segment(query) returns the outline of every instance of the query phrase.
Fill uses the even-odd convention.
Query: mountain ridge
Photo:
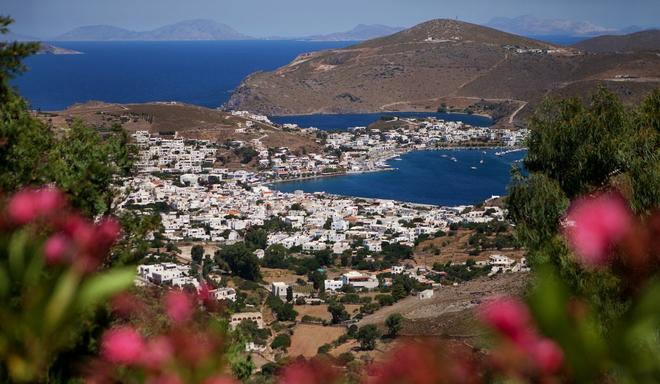
[[[600,36],[574,44],[573,47],[582,50],[594,53],[619,52],[648,51],[660,51],[660,28],[632,33],[627,35],[608,35]]]

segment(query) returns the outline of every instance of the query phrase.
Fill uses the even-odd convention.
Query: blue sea
[[[387,163],[395,170],[341,176],[272,184],[273,189],[285,192],[300,190],[307,192],[323,192],[340,195],[397,200],[413,203],[452,206],[482,202],[494,195],[506,195],[506,188],[510,181],[510,170],[514,162],[523,158],[526,152],[515,152],[500,156],[494,155],[498,150],[490,149],[485,151],[479,150],[445,150],[412,152],[402,155],[400,161],[391,160]]]
[[[367,126],[383,117],[389,117],[393,116],[407,118],[420,118],[433,117],[447,121],[461,121],[470,125],[483,127],[492,125],[492,120],[486,117],[474,115],[462,114],[454,114],[430,112],[384,112],[380,113],[352,114],[326,114],[304,115],[280,116],[274,116],[270,117],[271,121],[279,124],[292,123],[304,128],[314,127],[323,130],[343,130],[354,127],[363,126]]]
[[[82,51],[84,55],[42,55],[30,57],[26,62],[30,70],[12,82],[35,109],[45,110],[61,110],[75,103],[97,100],[106,102],[129,103],[156,101],[177,101],[209,107],[218,107],[228,100],[231,92],[251,72],[272,70],[288,63],[301,53],[347,46],[351,42],[243,41],[221,42],[57,42],[57,46]],[[494,195],[504,194],[509,180],[509,170],[512,162],[521,158],[524,154],[518,153],[497,158],[492,151],[458,151],[413,152],[403,156],[401,161],[389,161],[395,171],[361,174],[276,185],[279,190],[324,191],[335,194],[399,200],[426,204],[455,205],[475,203]],[[304,127],[313,126],[328,130],[367,125],[385,115],[407,117],[422,117],[433,116],[447,120],[459,120],[475,126],[490,126],[490,119],[472,115],[425,113],[398,113],[296,116],[272,117],[278,123],[295,123]],[[456,156],[457,163],[448,159]]]
[[[220,106],[227,101],[231,93],[246,76],[256,71],[269,71],[288,63],[301,53],[343,47],[353,43],[347,42],[252,41],[205,41],[201,42],[55,42],[54,45],[83,52],[83,55],[36,55],[25,60],[29,71],[12,82],[35,109],[48,110],[61,110],[75,103],[93,100],[121,103],[133,103],[155,101],[177,101],[214,108]]]

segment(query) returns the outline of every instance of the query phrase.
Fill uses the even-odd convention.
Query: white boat
[[[458,161],[455,157],[451,157],[451,161],[457,162]]]
[[[472,166],[471,168],[472,170],[476,170],[478,168],[476,166]]]

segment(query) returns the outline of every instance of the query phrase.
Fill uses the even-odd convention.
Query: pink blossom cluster
[[[23,189],[8,200],[3,219],[4,225],[15,227],[20,227],[32,224],[41,225],[52,232],[51,236],[46,240],[43,246],[43,255],[46,263],[50,265],[65,264],[71,264],[83,271],[92,271],[100,265],[112,246],[119,237],[121,229],[117,221],[111,218],[104,218],[99,223],[94,223],[74,213],[69,209],[64,193],[53,187]]]
[[[520,300],[509,297],[500,297],[487,302],[479,308],[479,316],[483,322],[502,336],[514,350],[515,354],[528,363],[536,374],[543,376],[550,376],[558,373],[563,365],[564,355],[562,350],[554,341],[539,334],[534,325],[527,306]]]
[[[456,383],[467,384],[484,382],[479,372],[483,371],[486,367],[480,367],[471,352],[456,348],[450,351],[436,343],[428,342],[407,342],[395,348],[388,358],[382,362],[374,364],[368,369],[365,382],[369,384],[397,384],[401,383],[414,384]]]
[[[616,246],[623,240],[633,227],[634,218],[624,199],[619,193],[609,192],[595,196],[582,198],[573,202],[567,214],[566,220],[567,224],[564,231],[567,240],[574,250],[578,261],[588,267],[597,267],[609,264],[612,260],[613,252]]]
[[[101,346],[101,359],[95,363],[94,370],[86,380],[90,383],[108,383],[122,381],[116,376],[120,370],[124,374],[134,373],[138,377],[147,377],[146,382],[156,384],[181,384],[190,382],[190,372],[195,372],[201,367],[208,368],[210,362],[211,366],[216,365],[218,369],[208,376],[197,382],[204,384],[236,384],[233,379],[225,375],[220,364],[224,350],[222,340],[214,333],[196,329],[191,323],[199,302],[197,297],[178,290],[173,290],[166,293],[163,299],[164,309],[172,326],[166,333],[154,335],[148,338],[143,337],[136,327],[125,325],[108,330],[103,336]],[[127,295],[116,298],[113,302],[113,306],[118,313],[123,316],[140,309],[140,304],[132,297]]]

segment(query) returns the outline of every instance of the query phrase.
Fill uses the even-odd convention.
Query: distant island
[[[76,55],[85,54],[82,52],[70,49],[60,47],[45,43],[41,43],[39,48],[38,54],[59,55]]]
[[[561,19],[548,19],[540,18],[530,15],[525,15],[512,18],[502,17],[494,18],[484,26],[486,26],[514,34],[528,36],[556,36],[591,37],[603,35],[618,35],[627,34],[643,30],[644,28],[637,26],[632,26],[622,29],[609,28],[585,21],[581,21]]]
[[[244,34],[227,25],[211,20],[199,19],[184,21],[174,24],[164,26],[153,30],[139,32],[108,25],[96,25],[79,27],[53,38],[52,41],[211,41],[234,40],[256,40],[257,38]],[[361,24],[348,31],[334,33],[294,37],[273,36],[264,38],[261,40],[287,40],[310,41],[362,41],[392,34],[401,31],[404,27],[392,27],[384,25],[369,25]]]
[[[170,25],[164,26],[153,30],[140,32],[107,25],[84,26],[76,28],[53,39],[55,41],[160,41],[235,40],[250,40],[254,38],[238,32],[230,26],[210,20],[199,19],[197,20],[189,20]]]

